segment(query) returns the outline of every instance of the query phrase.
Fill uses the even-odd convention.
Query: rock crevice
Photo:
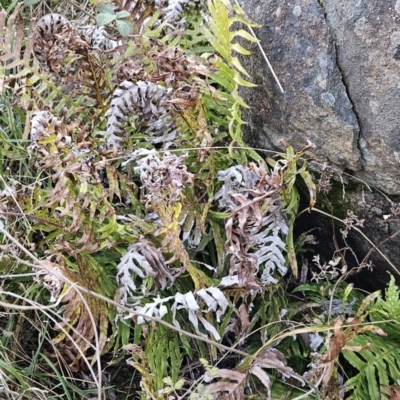
[[[335,44],[335,63],[340,73],[342,78],[342,82],[345,88],[346,93],[349,100],[352,105],[352,110],[354,114],[356,121],[357,121],[358,129],[357,148],[361,157],[361,160],[364,161],[363,152],[362,153],[362,148],[360,145],[360,140],[362,136],[362,130],[360,122],[360,118],[358,114],[356,106],[353,100],[352,100],[350,92],[348,86],[348,82],[346,82],[346,79],[343,73],[338,55],[338,50],[336,42]]]

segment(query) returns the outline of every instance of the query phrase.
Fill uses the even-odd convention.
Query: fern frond
[[[280,197],[280,179],[278,170],[274,170],[270,176],[265,165],[261,163],[258,166],[251,162],[250,167],[235,166],[224,171],[220,171],[217,176],[224,184],[214,198],[219,201],[220,207],[232,213],[226,224],[227,240],[225,246],[227,253],[231,254],[230,265],[230,275],[238,275],[239,285],[253,288],[260,287],[255,278],[262,264],[264,266],[261,279],[263,284],[277,283],[271,274],[277,269],[283,276],[286,272],[284,252],[286,251],[286,246],[283,240],[288,234],[288,227],[285,221],[283,213],[280,209],[282,201]]]
[[[127,254],[122,257],[118,267],[117,281],[120,287],[119,292],[120,296],[119,303],[125,306],[128,304],[128,296],[134,296],[137,289],[135,282],[137,276],[143,279],[154,277],[154,286],[153,291],[157,291],[160,287],[162,291],[175,280],[173,276],[166,265],[165,260],[159,249],[158,249],[149,241],[142,240],[137,243],[129,247]],[[143,285],[141,293],[149,292]],[[135,274],[135,279],[132,279],[132,274]]]
[[[346,359],[358,372],[355,376],[349,379],[346,383],[346,389],[351,392],[350,399],[363,399],[380,400],[382,385],[387,385],[396,382],[400,377],[400,347],[399,342],[391,338],[378,336],[373,334],[367,335],[358,335],[349,345],[366,347],[369,345],[370,350],[364,350],[360,352],[354,352],[343,350],[343,354]]]
[[[385,293],[385,300],[379,297],[375,303],[371,307],[369,314],[372,322],[379,321],[379,331],[381,335],[370,333],[361,334],[357,335],[349,345],[366,347],[366,349],[357,353],[346,351],[342,351],[346,360],[359,372],[346,382],[346,388],[351,394],[350,399],[367,398],[373,400],[380,400],[383,387],[397,382],[400,377],[400,347],[399,343],[400,313],[400,308],[398,304],[400,292],[395,283],[395,278],[391,276],[389,286]],[[385,337],[381,336],[384,333],[389,335]],[[387,322],[381,322],[384,318]]]
[[[38,21],[33,33],[33,51],[36,57],[40,62],[44,71],[59,72],[61,71],[61,67],[66,61],[67,56],[69,56],[69,47],[72,46],[77,39],[77,32],[65,17],[59,14],[47,14]],[[64,36],[61,38],[58,36]]]
[[[90,38],[81,36],[77,29],[64,17],[58,14],[48,14],[40,19],[35,28],[33,35],[33,49],[36,57],[40,62],[44,70],[51,73],[56,73],[59,78],[65,77],[64,82],[73,87],[77,95],[85,95],[94,98],[101,113],[105,111],[105,102],[111,91],[111,86],[104,70],[101,53],[92,47]],[[83,91],[81,87],[85,87],[89,90]]]
[[[240,62],[236,54],[249,55],[250,53],[234,40],[238,37],[254,42],[258,41],[241,29],[235,31],[230,29],[235,22],[239,22],[248,26],[258,26],[240,14],[231,7],[229,2],[225,2],[222,0],[208,0],[208,6],[210,13],[207,24],[203,29],[204,35],[212,46],[222,58],[215,63],[219,74],[211,74],[210,77],[214,82],[222,86],[229,94],[225,94],[223,90],[221,96],[226,98],[227,102],[224,106],[230,111],[229,126],[229,131],[232,141],[231,146],[237,145],[244,146],[242,135],[242,126],[244,122],[241,117],[241,107],[248,108],[248,106],[240,96],[239,91],[239,86],[250,87],[256,86],[241,76],[250,76]],[[256,160],[261,160],[256,152],[250,151],[251,157]],[[213,104],[209,102],[209,108],[217,110]],[[239,162],[244,162],[241,158]]]
[[[43,283],[51,291],[52,301],[55,301],[62,296],[60,312],[63,320],[54,328],[62,331],[53,341],[72,369],[78,369],[82,353],[84,354],[92,347],[95,336],[95,330],[97,330],[98,340],[96,351],[101,354],[108,344],[108,327],[111,322],[109,306],[97,299],[85,294],[79,294],[77,290],[71,288],[60,279],[50,272],[55,271],[73,282],[77,282],[84,287],[97,293],[105,294],[115,291],[112,282],[107,279],[102,268],[87,254],[83,253],[77,256],[77,266],[79,274],[74,273],[67,267],[45,260],[40,263],[46,266],[49,272],[43,277]],[[85,306],[81,297],[82,295],[89,307]]]
[[[26,62],[30,57],[32,49],[32,45],[29,39],[26,44],[24,41],[24,22],[22,12],[23,4],[20,3],[9,16],[3,8],[0,12],[0,52],[1,70],[8,71],[13,69],[19,66],[22,60]]]
[[[389,285],[385,292],[385,299],[379,297],[376,303],[372,309],[370,313],[371,321],[380,321],[384,319],[389,321],[382,326],[382,329],[392,337],[400,339],[400,306],[399,302],[400,292],[398,287],[396,284],[395,278],[391,274],[390,278]]]
[[[183,271],[189,267],[189,255],[184,247],[180,237],[181,229],[179,222],[181,218],[183,195],[184,188],[192,184],[193,175],[187,171],[187,167],[182,163],[187,156],[186,154],[179,157],[167,151],[161,157],[155,150],[151,151],[142,150],[133,153],[132,159],[136,159],[138,165],[134,169],[135,172],[140,174],[140,178],[146,191],[144,199],[147,208],[153,210],[157,215],[160,220],[160,225],[153,235],[163,237],[162,243],[164,252],[173,254],[167,262],[169,264],[177,260],[181,261],[183,265]]]
[[[28,39],[24,41],[24,20],[22,14],[23,3],[20,3],[9,16],[4,9],[0,9],[0,94],[2,94],[5,84],[10,80],[10,87],[15,88],[17,76],[19,74],[24,64],[28,64],[31,57],[32,47],[32,40],[29,39],[33,28],[31,23],[28,34]]]
[[[145,124],[145,132],[151,137],[150,141],[153,143],[168,142],[176,138],[177,133],[170,115],[171,108],[170,99],[168,91],[164,88],[151,82],[139,81],[135,83],[127,81],[123,81],[115,91],[110,109],[105,113],[108,118],[107,127],[107,147],[116,148],[120,147],[124,136],[124,125],[128,120],[130,114],[134,111],[142,120],[141,124]]]
[[[92,48],[104,51],[108,51],[111,55],[115,55],[116,52],[113,52],[117,47],[122,45],[124,43],[121,41],[113,40],[107,32],[103,26],[97,28],[91,25],[82,27],[83,34],[89,38],[89,41]]]
[[[400,303],[399,299],[400,293],[399,288],[397,287],[395,279],[393,275],[391,275],[389,285],[385,293],[385,300],[381,299],[377,302],[377,307],[380,307],[388,313],[388,318],[397,322],[400,324]]]

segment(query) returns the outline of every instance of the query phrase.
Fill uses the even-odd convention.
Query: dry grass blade
[[[0,11],[0,61],[3,61],[2,67],[7,70],[14,68],[19,65],[21,59],[24,34],[24,22],[21,14],[22,4],[19,4],[15,9],[11,15],[7,17],[7,13],[4,9]]]

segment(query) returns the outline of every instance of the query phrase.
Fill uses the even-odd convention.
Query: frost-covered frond
[[[286,261],[283,253],[286,252],[286,242],[281,238],[285,238],[288,233],[289,228],[282,212],[277,208],[269,215],[263,219],[263,230],[249,239],[248,243],[255,251],[258,266],[263,265],[263,269],[260,280],[263,285],[275,284],[278,281],[273,277],[273,273],[277,271],[283,276],[287,273]]]
[[[193,175],[187,171],[184,161],[187,156],[186,154],[180,156],[167,152],[160,154],[154,150],[150,151],[146,150],[142,150],[133,153],[131,160],[136,160],[137,165],[133,170],[139,174],[145,192],[144,197],[146,208],[151,209],[156,213],[160,220],[160,226],[154,234],[157,236],[163,236],[162,246],[164,252],[168,252],[173,254],[172,258],[167,261],[171,263],[176,260],[181,260],[185,270],[189,265],[189,257],[180,236],[181,230],[180,224],[183,198],[182,192],[185,187],[192,184]]]
[[[37,111],[33,112],[31,122],[30,137],[32,141],[32,146],[38,146],[38,141],[53,134],[57,134],[61,130],[63,125],[62,121],[58,120],[51,112],[46,110],[47,111]]]
[[[66,56],[65,52],[66,50],[64,42],[59,40],[57,36],[64,32],[65,33],[73,34],[74,30],[72,26],[66,18],[59,14],[47,14],[39,20],[33,33],[33,50],[36,57],[40,62],[43,68],[47,71],[59,71],[59,64],[63,62]]]
[[[165,141],[173,141],[177,133],[174,123],[171,118],[170,113],[172,106],[169,102],[170,98],[169,91],[163,87],[150,82],[142,81],[135,82],[123,81],[117,88],[114,93],[110,108],[105,115],[108,116],[107,127],[107,147],[116,148],[120,147],[122,141],[124,136],[124,126],[132,113],[136,114],[140,119],[140,125],[144,125],[147,134],[154,137],[153,143]]]
[[[205,312],[211,311],[216,312],[217,322],[220,322],[220,318],[224,315],[226,310],[228,306],[228,302],[221,290],[215,287],[210,287],[208,288],[202,289],[196,292],[196,295],[201,298],[208,307],[208,308]]]
[[[208,336],[199,330],[199,321],[207,332],[211,333],[216,340],[220,340],[221,338],[214,326],[203,317],[201,315],[201,308],[193,293],[189,292],[185,294],[178,293],[175,295],[174,302],[171,308],[172,312],[172,316],[173,324],[180,329],[180,325],[177,319],[177,314],[182,310],[186,310],[188,314],[189,321],[194,327],[197,334],[204,337]],[[222,298],[224,296],[221,291]]]
[[[175,26],[182,25],[185,21],[183,14],[192,10],[194,5],[202,4],[200,0],[155,0],[154,3],[159,11],[160,12],[162,21],[167,21],[171,24]],[[120,6],[119,9],[124,9],[130,12],[134,10],[137,6],[138,0],[123,0],[119,2]],[[151,0],[148,0],[141,4],[140,11],[143,11],[146,7],[146,6],[151,4]]]
[[[121,41],[117,41],[112,39],[103,26],[99,27],[96,27],[92,25],[88,25],[81,28],[84,35],[88,37],[90,43],[92,48],[102,50],[107,51],[113,50],[124,43]]]
[[[109,79],[106,75],[102,55],[92,47],[91,40],[88,36],[82,35],[75,26],[68,21],[64,16],[57,14],[48,14],[41,18],[37,24],[33,32],[33,51],[45,71],[51,74],[61,85],[59,90],[67,92],[66,98],[70,96],[72,92],[95,100],[94,104],[99,106],[102,112],[106,106],[105,101],[108,97],[110,93]],[[89,108],[89,102],[85,105]],[[74,104],[75,107],[79,104]]]
[[[236,209],[238,204],[235,198],[239,192],[245,199],[254,198],[257,202],[257,196],[262,196],[267,197],[266,193],[272,190],[274,193],[279,187],[279,174],[277,181],[275,174],[269,175],[263,163],[258,166],[254,163],[250,163],[250,167],[245,167],[241,165],[233,166],[223,171],[218,171],[217,176],[218,180],[224,182],[221,188],[216,194],[214,198],[219,201],[220,207],[232,211]]]
[[[169,201],[174,202],[179,200],[180,194],[186,185],[192,184],[193,174],[188,172],[184,161],[187,157],[187,153],[179,156],[169,152],[164,152],[161,156],[156,150],[148,151],[136,151],[131,158],[137,159],[137,165],[134,169],[135,173],[138,173],[143,186],[149,193],[147,197],[149,201],[155,196],[160,196],[165,199],[165,191],[172,193]]]
[[[177,21],[185,11],[185,6],[189,4],[189,0],[168,0],[168,5],[164,8],[165,18],[172,22]]]
[[[145,304],[144,306],[138,305],[134,307],[134,311],[138,313],[144,314],[149,317],[154,317],[162,319],[168,312],[168,308],[163,304],[168,302],[175,297],[174,296],[161,299],[159,295],[153,301]],[[142,324],[146,322],[146,317],[141,316],[137,316],[136,320],[138,324]]]
[[[68,71],[66,66],[69,62],[70,56],[76,54],[84,54],[90,48],[90,44],[82,38],[75,27],[63,16],[59,14],[47,14],[38,21],[33,33],[33,50],[36,57],[40,62],[45,71],[60,73],[64,73]]]
[[[155,289],[161,288],[163,290],[170,284],[174,282],[174,277],[166,265],[164,258],[160,251],[150,242],[143,240],[128,247],[128,251],[121,259],[118,267],[117,281],[120,289],[120,304],[125,305],[128,303],[128,295],[136,296],[137,286],[137,277],[144,279],[149,277],[153,277],[155,281]],[[145,292],[145,288],[142,286],[142,292]]]
[[[221,322],[221,318],[228,309],[228,301],[221,290],[215,287],[211,287],[195,292],[191,291],[185,294],[177,293],[173,296],[161,299],[159,295],[149,301],[149,297],[136,297],[137,303],[131,304],[133,313],[131,314],[140,313],[150,317],[162,318],[169,312],[166,303],[171,303],[172,321],[176,327],[180,328],[179,317],[186,319],[186,314],[182,310],[186,311],[190,322],[193,326],[197,334],[206,337],[208,336],[199,330],[200,323],[206,331],[212,334],[216,340],[220,340],[221,337],[213,324],[208,321],[202,314],[210,314],[211,312],[215,314],[217,322]],[[134,318],[140,324],[147,322],[147,318],[142,316],[138,316]],[[144,301],[144,304],[140,304]]]
[[[44,169],[52,169],[60,165],[67,166],[67,173],[75,173],[87,177],[92,174],[96,177],[96,173],[93,169],[90,173],[90,162],[94,156],[92,150],[88,147],[91,143],[78,143],[74,141],[71,132],[76,128],[76,124],[69,124],[57,118],[48,110],[41,111],[33,111],[31,122],[30,136],[32,143],[28,150],[37,152],[35,153],[36,163],[44,166]],[[52,177],[56,180],[61,177],[62,172]]]
[[[226,224],[227,239],[225,246],[227,253],[231,254],[230,263],[230,275],[238,275],[239,284],[252,289],[260,288],[255,278],[260,270],[260,266],[265,265],[262,269],[261,282],[264,285],[276,282],[272,275],[277,270],[282,274],[286,273],[285,260],[283,253],[287,248],[283,239],[288,232],[288,226],[280,209],[282,203],[279,192],[281,186],[279,174],[277,170],[269,172],[261,161],[258,165],[251,163],[249,167],[241,166],[234,166],[224,171],[220,171],[217,176],[220,181],[224,182],[221,188],[216,194],[214,198],[219,201],[220,208],[232,213]]]

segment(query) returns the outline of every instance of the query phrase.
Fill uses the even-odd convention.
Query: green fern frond
[[[393,275],[391,275],[389,284],[388,288],[385,292],[385,301],[381,298],[377,305],[379,306],[388,313],[388,317],[394,320],[400,324],[400,303],[399,299],[400,293],[399,289],[395,283],[395,279]]]
[[[221,0],[208,0],[208,6],[210,14],[207,24],[203,29],[204,35],[215,50],[222,58],[216,62],[215,66],[218,72],[210,75],[211,80],[222,86],[229,93],[220,92],[221,96],[226,102],[223,107],[229,110],[230,116],[229,121],[229,133],[232,139],[231,147],[236,145],[240,146],[244,146],[242,135],[242,126],[245,122],[241,119],[241,107],[248,108],[248,106],[239,94],[239,86],[252,87],[257,86],[252,83],[244,79],[242,75],[249,77],[249,75],[235,54],[246,56],[252,54],[240,44],[234,41],[237,37],[253,42],[258,42],[255,38],[242,29],[235,30],[231,30],[232,25],[238,22],[251,27],[259,26],[240,14],[240,8],[234,10],[228,3]],[[256,152],[249,151],[251,157],[257,160],[261,159]],[[216,111],[215,101],[209,103],[210,107]],[[230,150],[232,155],[232,147]]]
[[[370,347],[369,351],[366,349],[359,352],[352,352],[344,349],[342,353],[347,361],[358,371],[358,374],[351,378],[346,383],[346,389],[351,392],[350,399],[357,399],[380,400],[382,397],[381,393],[382,385],[388,385],[397,381],[400,377],[400,343],[390,337],[383,337],[372,334],[367,335],[359,335],[348,344],[354,346]]]
[[[385,293],[385,300],[379,297],[370,310],[369,314],[371,321],[376,323],[383,332],[388,336],[384,337],[373,333],[369,333],[357,335],[349,344],[351,346],[368,346],[370,347],[357,353],[345,350],[343,353],[345,359],[359,372],[346,382],[346,387],[351,393],[351,399],[363,399],[380,400],[382,398],[382,385],[390,385],[397,382],[400,377],[400,343],[399,345],[400,313],[399,298],[400,292],[395,283],[395,279],[391,275],[389,286]]]
[[[395,338],[400,339],[400,307],[399,300],[400,292],[398,287],[395,282],[395,278],[391,274],[389,285],[385,292],[385,299],[380,297],[373,308],[370,313],[370,317],[373,322],[385,320],[387,321],[381,328],[391,337]]]

